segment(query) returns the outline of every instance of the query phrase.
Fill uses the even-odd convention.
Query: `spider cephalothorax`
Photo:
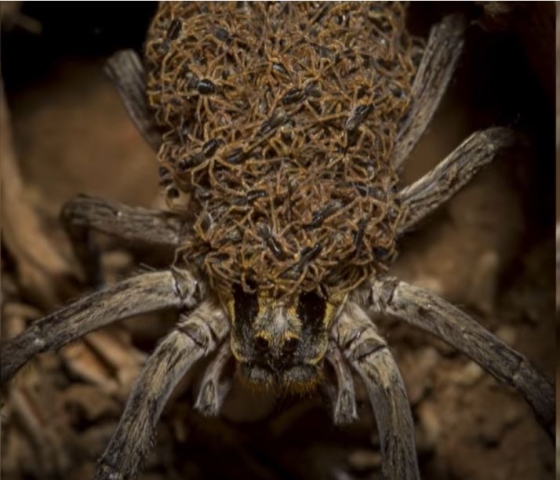
[[[99,464],[96,480],[118,480],[134,478],[151,445],[156,423],[173,389],[199,359],[209,357],[195,407],[205,414],[218,414],[228,391],[223,381],[226,364],[235,359],[241,376],[252,384],[276,390],[307,390],[322,381],[326,361],[336,377],[332,398],[335,424],[351,422],[357,415],[352,368],[367,389],[379,431],[385,479],[419,479],[412,415],[405,388],[394,358],[373,322],[373,314],[391,314],[440,337],[481,365],[497,379],[518,388],[550,434],[554,427],[554,397],[552,387],[525,359],[475,321],[433,293],[384,275],[395,252],[395,240],[451,197],[481,168],[517,141],[515,133],[505,128],[492,128],[473,134],[428,174],[404,189],[398,183],[398,172],[429,123],[453,73],[463,45],[466,22],[462,15],[451,15],[433,28],[424,50],[406,33],[403,4],[388,2],[211,2],[162,2],[148,35],[145,72],[138,56],[129,50],[112,57],[107,68],[119,89],[132,118],[159,157],[161,181],[172,212],[153,212],[81,196],[66,205],[62,218],[88,275],[97,279],[98,266],[88,258],[89,232],[92,228],[133,241],[163,246],[177,252],[171,269],[141,274],[106,288],[40,320],[2,347],[1,383],[5,384],[36,353],[56,349],[110,322],[143,312],[175,307],[179,312],[179,322],[152,353],[135,385],[117,429]]]
[[[344,297],[327,298],[324,293],[314,291],[275,298],[266,291],[258,293],[244,291],[241,285],[234,285],[232,300],[227,305],[232,324],[231,337],[231,351],[239,365],[239,370],[244,379],[258,386],[287,390],[308,390],[318,384],[322,378],[323,360],[329,346],[329,332],[333,321],[344,304]]]

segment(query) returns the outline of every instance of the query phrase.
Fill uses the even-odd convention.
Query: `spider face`
[[[238,363],[238,371],[243,379],[258,387],[299,391],[311,389],[320,381],[324,357],[327,351],[329,329],[342,302],[335,303],[318,291],[302,292],[279,300],[264,292],[247,292],[237,283],[233,289],[232,299],[227,303],[232,324],[231,343],[231,350]]]

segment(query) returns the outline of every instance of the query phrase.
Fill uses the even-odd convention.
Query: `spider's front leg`
[[[373,312],[390,314],[401,318],[414,325],[439,337],[476,362],[498,380],[514,387],[520,391],[533,409],[538,419],[549,434],[553,437],[555,426],[555,407],[553,386],[530,364],[526,358],[511,348],[466,314],[430,291],[406,283],[394,278],[386,278],[372,281],[368,289],[364,290],[359,300],[362,305]]]
[[[47,351],[54,351],[94,330],[120,319],[143,313],[170,308],[193,307],[200,302],[202,292],[196,279],[187,270],[167,270],[135,276],[96,292],[34,323],[18,336],[3,343],[0,353],[0,385],[5,385],[17,372],[21,367],[37,354]]]
[[[403,381],[395,361],[384,340],[379,336],[374,325],[361,307],[351,301],[337,320],[332,332],[333,338],[347,360],[359,374],[367,390],[377,423],[383,459],[383,474],[385,479],[416,480],[420,479],[414,436],[414,428],[411,410]]]
[[[127,480],[135,477],[154,440],[154,431],[166,402],[176,385],[197,360],[215,351],[220,344],[224,342],[229,331],[229,324],[226,314],[220,306],[210,301],[205,301],[192,313],[178,323],[174,330],[166,336],[150,357],[142,372],[136,381],[118,426],[105,452],[99,462],[95,480]]]

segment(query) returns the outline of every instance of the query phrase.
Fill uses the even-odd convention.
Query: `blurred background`
[[[555,364],[555,71],[555,3],[549,2],[414,2],[409,9],[410,28],[422,37],[446,12],[463,9],[473,18],[460,67],[428,133],[407,163],[403,184],[413,181],[438,163],[473,131],[497,125],[511,126],[527,135],[529,143],[497,161],[404,241],[393,273],[408,281],[430,288],[469,312],[553,379]],[[80,192],[135,205],[162,209],[155,155],[136,132],[102,68],[107,57],[122,47],[141,51],[147,28],[157,5],[150,2],[0,2],[2,73],[6,102],[1,104],[0,152],[2,260],[2,336],[11,337],[35,320],[88,291],[57,218],[62,204]],[[342,430],[331,425],[329,401],[319,392],[313,397],[272,399],[264,395],[251,395],[237,384],[220,419],[203,419],[192,410],[197,371],[179,387],[163,416],[154,453],[148,458],[141,479],[345,479],[380,478],[381,457],[365,393],[359,389],[361,421]],[[109,441],[132,384],[146,356],[175,321],[172,313],[134,318],[86,336],[84,340],[37,359],[10,386],[2,414],[2,478],[8,480],[85,479],[91,477],[96,461]],[[397,357],[413,408],[423,478],[438,480],[554,479],[554,449],[521,397],[441,342],[400,322],[382,320],[379,325]],[[148,251],[99,236],[105,279],[109,283],[143,269],[169,265],[171,253]]]

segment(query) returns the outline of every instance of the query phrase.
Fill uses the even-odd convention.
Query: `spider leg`
[[[355,303],[350,302],[338,319],[333,329],[333,336],[347,360],[359,374],[366,388],[375,416],[381,444],[383,463],[383,474],[385,479],[415,480],[420,478],[415,445],[413,419],[404,384],[396,363],[384,340],[379,336],[374,325],[362,308]]]
[[[331,364],[335,372],[337,380],[337,393],[334,404],[334,413],[333,417],[335,425],[344,425],[349,424],[358,418],[353,378],[350,370],[347,365],[337,344],[333,342],[330,347],[326,357],[327,361]]]
[[[23,365],[35,355],[43,352],[56,350],[94,330],[120,319],[147,312],[170,308],[194,307],[200,300],[200,286],[193,276],[186,270],[168,270],[139,275],[109,286],[82,299],[36,322],[18,336],[5,342],[0,350],[0,384],[3,385],[11,379]]]
[[[437,166],[417,181],[399,192],[398,197],[405,213],[398,229],[398,235],[403,234],[410,230],[420,221],[449,199],[460,189],[482,168],[491,162],[506,148],[515,144],[516,136],[513,131],[506,128],[497,127],[474,133],[460,145],[446,158]]]
[[[192,313],[179,323],[171,333],[166,336],[150,357],[135,384],[117,428],[110,442],[98,464],[95,480],[122,480],[134,478],[154,441],[155,429],[163,409],[171,393],[178,383],[197,360],[215,351],[218,345],[223,342],[229,330],[229,325],[226,315],[220,307],[210,302],[204,302]]]
[[[227,364],[233,357],[229,342],[224,342],[220,348],[216,356],[206,370],[200,387],[198,396],[195,405],[195,409],[206,416],[217,416],[221,409],[226,396],[231,387],[231,381],[224,381],[221,379],[224,369]]]
[[[154,152],[158,152],[161,142],[161,136],[152,121],[153,116],[150,111],[146,95],[146,85],[145,72],[140,58],[137,53],[132,50],[122,50],[110,57],[105,66],[104,71],[115,85],[128,113],[138,130]]]
[[[164,247],[175,248],[179,245],[181,237],[181,221],[177,215],[163,211],[154,211],[138,207],[132,207],[85,195],[78,195],[64,205],[61,214],[61,220],[71,240],[76,255],[85,272],[87,278],[92,284],[97,285],[101,284],[101,272],[99,254],[96,250],[91,238],[91,231],[93,230],[113,236],[130,243],[155,245]]]
[[[530,364],[526,358],[511,348],[470,317],[435,294],[393,278],[373,280],[363,298],[361,304],[374,311],[394,315],[439,337],[475,361],[498,380],[514,387],[520,391],[533,409],[538,419],[549,434],[554,436],[555,416],[554,392],[551,384],[538,372]]]
[[[425,51],[413,83],[411,92],[412,104],[410,111],[398,134],[392,156],[392,161],[396,169],[400,168],[404,163],[429,124],[445,92],[456,67],[458,59],[462,51],[466,26],[465,18],[460,15],[450,15],[442,20],[439,24],[432,28]]]

